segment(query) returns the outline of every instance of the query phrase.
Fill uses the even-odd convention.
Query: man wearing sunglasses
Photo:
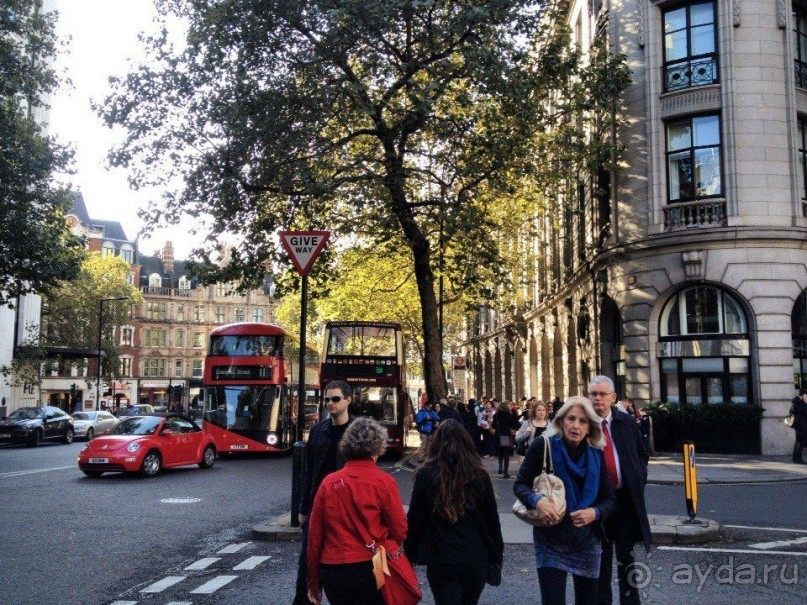
[[[329,412],[329,417],[317,423],[311,428],[306,446],[306,466],[302,483],[299,516],[303,529],[303,538],[299,563],[295,597],[293,605],[310,605],[308,598],[306,549],[307,537],[307,518],[318,488],[326,476],[342,468],[345,463],[345,459],[338,450],[338,445],[348,426],[355,418],[348,413],[352,391],[350,386],[345,381],[332,381],[325,388],[324,403]]]

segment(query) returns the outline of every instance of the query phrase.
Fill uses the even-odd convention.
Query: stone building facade
[[[463,387],[469,396],[562,398],[584,392],[587,380],[599,372],[614,377],[621,395],[634,398],[640,405],[660,401],[713,405],[727,401],[762,406],[761,453],[784,454],[792,447],[793,432],[781,422],[807,373],[807,189],[807,2],[774,0],[578,0],[570,3],[569,22],[585,52],[595,36],[605,36],[614,52],[626,54],[634,81],[621,99],[626,125],[620,135],[627,148],[619,170],[580,181],[572,209],[557,221],[537,212],[533,226],[540,236],[526,244],[537,250],[533,279],[523,286],[525,303],[503,312],[485,308],[469,321],[468,331],[459,351],[469,362]]]

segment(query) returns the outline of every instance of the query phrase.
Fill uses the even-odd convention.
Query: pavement
[[[697,481],[700,485],[755,484],[807,481],[807,465],[792,464],[789,456],[764,456],[696,454]],[[696,544],[720,540],[720,526],[716,521],[708,519],[698,519],[693,524],[686,516],[660,515],[649,514],[649,519],[655,544]],[[662,454],[655,455],[650,461],[648,471],[648,483],[660,485],[684,485],[684,466],[682,454]],[[253,527],[253,535],[256,539],[276,541],[301,539],[300,528],[290,528],[289,514],[267,520]],[[525,524],[512,514],[499,513],[505,544],[532,544],[531,531],[525,531]],[[417,449],[400,461],[396,466],[410,471],[419,468]],[[518,470],[518,456],[513,456],[510,472],[514,477]],[[493,477],[497,460],[485,461]],[[408,445],[417,447],[417,435],[410,434]]]

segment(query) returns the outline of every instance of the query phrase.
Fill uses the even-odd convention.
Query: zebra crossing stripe
[[[211,594],[239,577],[238,576],[232,575],[222,575],[214,578],[194,590],[190,591],[190,594]]]
[[[115,601],[111,603],[109,604],[111,605],[137,605],[137,601]]]
[[[227,546],[221,549],[217,554],[231,554],[235,553],[239,551],[245,547],[251,544],[253,542],[247,542],[243,543],[232,544]]]
[[[142,593],[159,593],[176,584],[186,579],[186,576],[169,576],[157,582],[156,582],[140,591]]]
[[[179,602],[175,601],[173,601],[166,604],[167,605],[193,605],[192,602],[186,601]]]
[[[185,571],[194,571],[201,570],[205,569],[211,565],[221,560],[221,557],[207,557],[199,560],[184,568]]]
[[[271,558],[270,556],[253,556],[248,558],[238,565],[232,568],[237,571],[244,570],[252,570],[265,561]]]

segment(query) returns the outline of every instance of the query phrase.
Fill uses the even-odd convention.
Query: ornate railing
[[[666,65],[662,68],[664,75],[664,92],[672,92],[689,88],[708,85],[718,82],[719,72],[717,55],[706,56]]]
[[[797,59],[794,60],[795,66],[795,82],[797,87],[802,88],[807,88],[807,64]]]
[[[189,289],[166,288],[162,287],[141,287],[142,294],[159,296],[174,297],[189,298],[191,290]]]
[[[721,200],[712,200],[678,203],[672,204],[664,208],[664,226],[666,231],[692,228],[720,226],[725,225],[726,213],[726,202]]]

